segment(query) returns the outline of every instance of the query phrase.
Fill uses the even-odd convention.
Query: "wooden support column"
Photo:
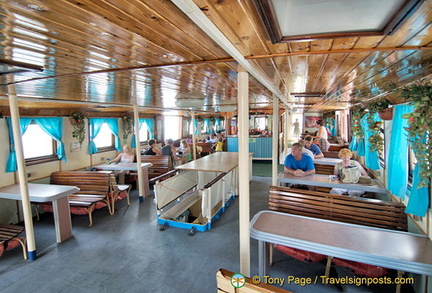
[[[144,185],[143,178],[143,172],[142,168],[140,168],[142,162],[141,159],[141,149],[140,145],[139,128],[139,113],[137,105],[135,101],[133,105],[134,117],[135,138],[136,150],[136,155],[138,179],[139,201],[139,202],[143,202],[144,200],[144,196],[147,196]]]
[[[279,106],[278,99],[275,95],[273,98],[273,113],[272,140],[272,184],[277,186],[278,168],[278,145],[279,129],[278,125],[279,117]]]
[[[242,66],[238,65],[237,87],[238,89],[238,120],[239,162],[239,225],[240,247],[240,272],[246,276],[250,276],[250,234],[249,230],[250,214],[250,198],[249,175],[250,162],[249,157],[249,126],[248,122],[249,112],[249,75]]]
[[[34,261],[37,257],[32,215],[31,206],[29,195],[28,183],[26,173],[26,168],[23,150],[19,111],[15,85],[11,84],[13,80],[12,76],[8,75],[7,78],[9,85],[7,86],[8,92],[9,102],[14,140],[14,144],[16,155],[18,171],[18,174],[23,212],[25,229],[26,233],[28,257],[29,261]]]

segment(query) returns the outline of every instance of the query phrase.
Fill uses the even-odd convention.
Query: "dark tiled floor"
[[[212,229],[206,232],[198,232],[193,236],[188,236],[188,230],[175,228],[159,231],[156,219],[156,213],[152,197],[145,198],[144,203],[139,203],[136,191],[131,194],[132,201],[128,208],[124,200],[117,205],[116,213],[110,217],[105,209],[94,212],[94,225],[89,228],[87,216],[72,216],[74,237],[60,244],[55,244],[55,233],[51,214],[45,214],[40,221],[35,223],[38,258],[35,262],[23,261],[20,249],[5,252],[0,259],[0,292],[160,292],[167,293],[174,292],[201,293],[217,291],[215,274],[219,267],[235,272],[239,272],[238,207],[239,200],[235,200],[218,221],[214,223]],[[271,269],[271,277],[312,277],[323,274],[325,264],[306,264],[276,253],[275,257],[276,263]],[[266,209],[268,188],[271,182],[270,178],[254,176],[251,185],[251,217],[259,211]],[[307,286],[287,285],[283,287],[296,292],[337,292],[336,287],[317,284]],[[257,275],[257,242],[251,239],[251,275]],[[348,292],[372,292],[368,287],[344,286]],[[338,268],[340,276],[350,274],[343,268]],[[261,172],[269,172],[264,170],[266,166],[260,164]],[[374,292],[384,292],[381,288]]]

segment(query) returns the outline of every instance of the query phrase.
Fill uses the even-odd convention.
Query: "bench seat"
[[[76,193],[69,196],[70,213],[77,215],[89,215],[89,226],[93,226],[92,214],[94,210],[107,207],[110,214],[114,214],[114,202],[117,200],[126,196],[121,194],[120,190],[114,186],[116,184],[115,177],[112,171],[61,171],[57,172],[53,172],[50,177],[50,184],[77,186],[80,190]],[[37,205],[47,212],[52,212],[53,209],[50,201],[45,203],[38,203]]]
[[[27,259],[26,246],[25,241],[26,243],[26,238],[23,236],[18,236],[24,233],[25,228],[23,226],[13,225],[6,225],[0,224],[0,257],[5,250],[10,250],[20,245],[21,245],[23,251],[23,255],[24,259]]]
[[[387,202],[375,199],[369,199],[305,190],[296,189],[277,186],[270,186],[269,195],[268,209],[274,211],[336,221],[354,224],[401,231],[407,231],[408,227],[405,211],[405,206],[399,203]],[[328,276],[331,262],[343,266],[349,267],[358,274],[373,277],[381,276],[387,274],[387,269],[376,266],[334,258],[330,256],[327,262],[326,275]],[[306,262],[321,261],[323,255],[279,245],[275,245],[278,250],[293,257]]]

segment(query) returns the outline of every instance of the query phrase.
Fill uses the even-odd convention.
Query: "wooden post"
[[[17,160],[18,174],[24,219],[24,223],[26,232],[28,257],[29,261],[33,261],[37,258],[34,232],[31,205],[29,196],[28,183],[26,173],[26,168],[23,150],[19,111],[15,85],[11,84],[13,80],[12,76],[8,75],[7,78],[9,85],[7,86],[9,99],[9,104],[11,116],[13,134],[14,136],[14,144]]]
[[[278,99],[275,95],[273,98],[273,110],[272,141],[272,184],[277,186],[278,168],[278,142],[279,130],[278,126],[279,116],[279,108]]]
[[[249,230],[250,214],[250,199],[249,176],[249,168],[251,167],[249,163],[249,126],[248,122],[249,112],[249,89],[248,87],[249,75],[242,66],[238,65],[238,75],[237,79],[238,85],[238,129],[239,151],[239,219],[240,253],[240,272],[246,276],[250,276],[250,234]]]

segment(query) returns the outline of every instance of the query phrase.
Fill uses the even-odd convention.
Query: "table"
[[[92,166],[92,167],[103,170],[110,171],[128,171],[126,170],[136,171],[138,170],[137,165],[137,163],[113,163],[109,164],[103,164]],[[144,188],[143,196],[149,196],[150,194],[149,184],[148,173],[148,168],[152,166],[152,164],[150,163],[141,163],[141,167],[143,172],[143,178],[142,176]]]
[[[343,183],[338,180],[331,181],[328,175],[315,174],[302,177],[298,177],[287,173],[281,172],[278,177],[278,184],[284,183],[306,185],[322,187],[337,188],[357,190],[368,192],[382,193],[387,194],[388,192],[386,188],[381,185],[379,181],[372,178],[374,185],[370,185],[355,183]]]
[[[203,171],[210,172],[228,172],[232,170],[238,166],[238,153],[234,152],[216,152],[210,155],[209,155],[179,166],[175,167],[176,169],[187,170]]]
[[[259,276],[267,275],[268,263],[266,243],[274,243],[322,254],[403,271],[427,275],[432,275],[432,240],[422,235],[351,224],[327,220],[270,211],[261,211],[252,218],[250,225],[250,237],[259,241],[258,251],[259,257]]]
[[[31,202],[44,202],[51,201],[53,206],[53,213],[55,225],[57,244],[67,239],[72,236],[71,216],[70,213],[68,196],[80,190],[74,186],[61,185],[28,183],[29,197]],[[21,200],[21,193],[19,184],[0,187],[0,198],[16,200]]]
[[[333,165],[333,166],[337,164],[343,160],[336,158],[331,158],[325,157],[323,158],[315,159],[313,160],[314,164],[320,164],[329,165]]]

